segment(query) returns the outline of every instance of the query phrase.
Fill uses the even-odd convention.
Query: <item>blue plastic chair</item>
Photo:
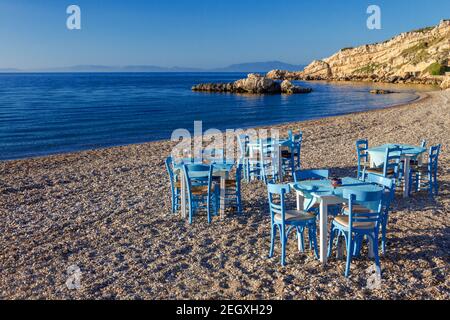
[[[171,203],[172,213],[176,213],[179,209],[181,205],[181,182],[178,177],[179,176],[174,173],[173,162],[172,157],[168,157],[165,162],[166,167],[169,177],[170,184],[171,188]]]
[[[439,190],[439,183],[437,178],[438,172],[438,162],[440,153],[441,145],[431,146],[428,155],[428,163],[421,166],[418,166],[412,169],[411,173],[412,183],[414,186],[416,192],[423,187],[427,187],[430,197],[438,196]]]
[[[294,172],[301,169],[301,149],[303,138],[303,133],[301,132],[295,136],[291,130],[289,130],[289,140],[290,142],[288,150],[282,150],[281,154],[283,165],[283,169],[286,173],[290,172],[293,177]]]
[[[379,175],[387,178],[396,179],[396,183],[401,178],[399,174],[400,171],[401,149],[399,146],[394,148],[387,148],[386,150],[384,163],[382,167],[376,168],[365,168],[363,171],[363,178],[367,174],[371,173],[372,174]]]
[[[358,245],[358,239],[362,239],[366,237],[371,239],[376,266],[380,269],[380,262],[378,250],[378,238],[381,221],[381,215],[383,191],[360,191],[358,192],[344,189],[343,193],[343,197],[348,200],[349,210],[347,215],[342,215],[338,216],[333,220],[330,233],[328,255],[330,257],[335,236],[336,237],[344,236],[346,243],[346,265],[345,276],[348,277],[350,273],[350,267],[352,258],[355,254],[355,249]],[[363,212],[354,212],[353,207],[355,203],[363,203],[365,202],[378,202],[378,210],[375,212],[371,211]]]
[[[214,212],[217,216],[218,208],[218,190],[213,183],[213,165],[189,164],[183,164],[183,170],[186,184],[187,198],[189,206],[189,223],[192,224],[193,218],[199,209],[206,209],[208,223],[211,223],[211,206],[214,206]]]
[[[356,140],[357,161],[357,179],[365,178],[363,176],[363,169],[364,169],[369,166],[369,154],[367,151],[369,148],[369,143],[367,139]]]
[[[269,183],[268,186],[268,195],[271,218],[271,245],[269,254],[269,258],[273,258],[275,241],[277,230],[279,231],[280,235],[282,253],[281,258],[281,265],[285,267],[286,247],[288,238],[291,231],[296,230],[298,242],[299,251],[304,252],[304,246],[303,231],[308,227],[310,243],[310,248],[314,250],[314,255],[318,258],[316,225],[316,216],[305,211],[291,210],[286,210],[285,196],[290,190],[290,185],[281,185]]]
[[[387,228],[389,217],[389,213],[393,199],[394,201],[395,194],[395,186],[396,188],[395,180],[387,178],[382,177],[377,175],[369,174],[366,179],[366,183],[367,182],[373,183],[384,188],[384,192],[382,200],[381,223],[381,236],[382,252],[383,256],[386,252],[387,234]]]

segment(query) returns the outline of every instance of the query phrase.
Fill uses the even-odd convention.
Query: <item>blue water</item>
[[[170,139],[173,129],[186,128],[192,131],[194,120],[202,120],[204,130],[211,128],[223,129],[241,128],[317,118],[379,108],[416,99],[415,88],[403,87],[399,89],[401,93],[389,95],[371,95],[368,91],[376,85],[311,83],[298,83],[315,89],[312,94],[287,96],[278,95],[262,96],[199,93],[190,91],[192,85],[205,82],[229,82],[246,76],[238,73],[143,73],[87,74],[0,74],[0,159],[14,159],[110,146],[166,139]]]

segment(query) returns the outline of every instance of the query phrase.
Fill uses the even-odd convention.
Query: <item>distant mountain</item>
[[[46,72],[199,72],[204,71],[201,69],[190,68],[172,67],[169,68],[150,65],[140,65],[118,66],[92,65],[75,65],[77,66],[62,67],[58,68],[38,69],[31,71]]]
[[[9,73],[20,72],[21,70],[13,68],[0,68],[0,73]]]
[[[270,61],[268,62],[255,62],[236,64],[221,68],[209,69],[205,69],[186,67],[163,67],[151,65],[138,65],[118,66],[96,65],[79,65],[64,67],[40,69],[25,70],[13,69],[0,69],[0,72],[240,72],[244,73],[251,72],[267,72],[274,69],[279,69],[293,71],[297,71],[303,69],[305,65],[294,65],[278,61]]]
[[[210,71],[219,72],[267,72],[271,70],[278,69],[282,70],[295,71],[302,70],[306,65],[295,65],[286,63],[279,61],[269,61],[267,62],[254,62],[238,64],[234,64],[224,68],[219,68],[213,69]]]

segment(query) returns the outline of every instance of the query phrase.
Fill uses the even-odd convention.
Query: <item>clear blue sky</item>
[[[234,63],[275,60],[298,64],[307,63],[314,59],[326,57],[340,48],[385,40],[401,32],[436,24],[443,18],[450,18],[450,0],[392,0],[380,1],[348,0],[344,1],[316,0],[223,0],[133,0],[129,1],[107,0],[0,0],[0,68],[41,68],[83,64],[122,65],[138,65],[147,64],[164,66],[219,67]],[[80,5],[82,13],[82,30],[71,31],[66,28],[66,7],[72,4]],[[382,10],[382,30],[367,30],[366,25],[366,10],[369,4],[379,5]]]

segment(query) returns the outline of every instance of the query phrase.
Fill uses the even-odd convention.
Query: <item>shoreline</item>
[[[367,289],[367,270],[374,264],[367,256],[365,247],[362,257],[352,262],[351,278],[344,278],[345,262],[332,258],[324,269],[310,251],[298,254],[296,241],[292,239],[288,242],[286,267],[281,268],[279,246],[273,259],[267,259],[270,241],[270,217],[267,211],[267,187],[260,181],[242,185],[243,215],[237,216],[228,209],[224,221],[215,217],[209,226],[204,215],[198,215],[190,226],[177,215],[171,214],[169,183],[164,161],[174,144],[167,141],[117,147],[23,160],[0,162],[0,238],[2,274],[0,278],[0,296],[5,299],[320,299],[450,299],[450,286],[447,279],[448,269],[450,210],[450,157],[448,151],[450,142],[450,91],[436,91],[419,101],[401,106],[274,126],[284,134],[290,129],[303,131],[302,168],[328,168],[332,176],[354,176],[356,164],[354,142],[361,138],[369,138],[371,147],[387,143],[419,144],[421,139],[427,138],[429,145],[443,144],[439,165],[440,195],[432,201],[426,193],[420,193],[405,201],[399,194],[394,201],[388,229],[387,255],[381,257],[382,283],[380,288],[372,290]],[[67,268],[78,265],[83,273],[79,291],[66,289]],[[288,203],[296,204],[293,196]]]
[[[264,128],[272,126],[286,126],[295,123],[299,123],[324,119],[332,119],[338,117],[368,112],[375,112],[387,109],[400,107],[417,103],[429,97],[428,92],[435,92],[441,90],[435,89],[437,90],[423,91],[425,92],[417,91],[413,93],[418,96],[411,101],[390,105],[375,109],[358,111],[347,113],[304,120],[279,123],[271,123],[258,126],[240,127],[243,129],[257,129]],[[0,160],[0,164],[3,162],[10,162],[25,161],[29,160],[46,158],[51,157],[55,157],[67,155],[68,156],[73,155],[78,153],[89,152],[93,152],[108,149],[126,147],[136,145],[143,145],[155,143],[171,142],[170,139],[163,139],[159,140],[147,141],[142,142],[114,145],[90,149],[85,149],[63,152],[57,153],[53,153],[22,158]]]

